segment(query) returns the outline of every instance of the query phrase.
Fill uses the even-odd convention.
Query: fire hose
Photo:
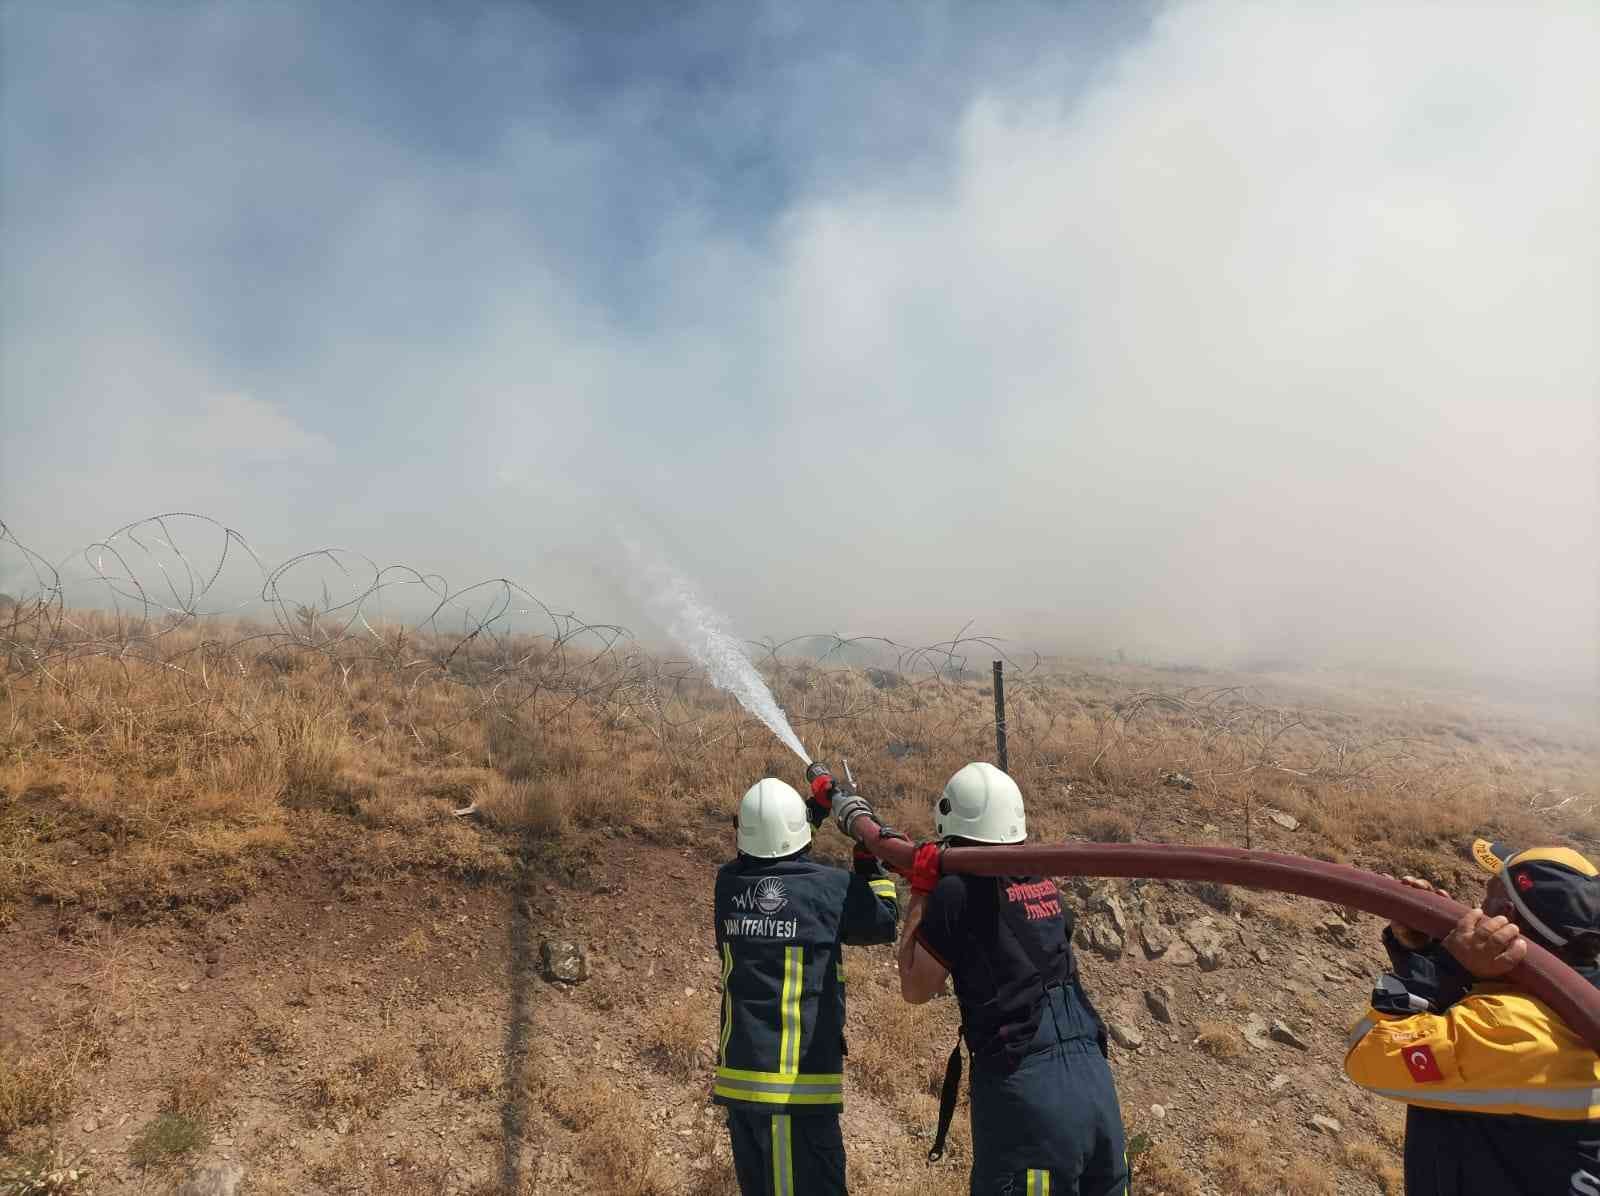
[[[1072,844],[950,847],[940,853],[941,871],[946,874],[1129,877],[1150,879],[1205,881],[1294,894],[1357,909],[1412,927],[1435,938],[1444,938],[1467,909],[1461,904],[1372,872],[1294,855],[1233,848],[1141,843],[1076,843]],[[1503,979],[1543,1001],[1595,1050],[1600,1053],[1600,992],[1545,948],[1529,941],[1527,957]],[[883,837],[874,820],[860,815],[852,820],[851,837],[891,867],[903,872],[910,869],[916,846],[907,839]]]

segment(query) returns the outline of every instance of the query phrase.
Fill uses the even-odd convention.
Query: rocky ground
[[[711,881],[720,852],[710,827],[675,844],[621,835],[528,862],[511,885],[479,886],[409,875],[363,891],[340,885],[327,861],[305,861],[231,908],[197,920],[114,931],[95,921],[33,911],[5,930],[0,996],[8,1036],[90,1035],[71,1112],[49,1129],[13,1143],[13,1156],[52,1144],[81,1174],[72,1190],[103,1193],[731,1191],[727,1147],[706,1079],[718,1000],[709,924]],[[1115,1037],[1113,1061],[1145,1191],[1206,1194],[1395,1192],[1398,1112],[1347,1084],[1338,1069],[1346,1029],[1359,1016],[1379,957],[1377,921],[1301,900],[1211,886],[1065,880],[1087,984]],[[946,1163],[923,1163],[938,1076],[955,1029],[951,999],[914,1011],[898,1001],[888,947],[856,952],[847,972],[851,995],[848,1134],[854,1184],[878,1192],[961,1191],[967,1154],[959,1131]],[[151,1146],[175,1109],[193,1114],[198,1140],[169,1154]],[[1294,847],[1295,831],[1274,825],[1275,847]]]

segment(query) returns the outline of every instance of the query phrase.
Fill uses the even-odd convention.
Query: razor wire
[[[209,690],[219,669],[240,677],[291,673],[321,662],[348,684],[358,673],[384,674],[412,698],[432,683],[469,695],[462,718],[548,723],[575,714],[606,725],[639,727],[667,750],[700,752],[743,743],[754,728],[691,662],[649,650],[622,624],[589,621],[503,576],[455,588],[442,574],[406,564],[382,565],[358,550],[324,546],[269,565],[242,533],[206,515],[175,510],[129,522],[56,564],[0,522],[0,579],[19,578],[23,591],[0,599],[0,685],[33,680],[71,692],[77,665],[112,660],[120,670],[159,669]],[[745,648],[803,739],[903,744],[908,752],[977,742],[991,723],[987,663],[1005,661],[1012,760],[1043,780],[1077,768],[1047,746],[1063,719],[1092,726],[1091,775],[1116,755],[1174,756],[1211,792],[1266,771],[1356,789],[1438,786],[1449,777],[1413,757],[1414,741],[1404,736],[1316,733],[1301,710],[1283,708],[1249,687],[1231,685],[1128,692],[1112,702],[1085,697],[1118,684],[974,631],[970,622],[948,638],[926,644],[832,633],[746,641]],[[1531,808],[1592,813],[1592,794],[1545,790],[1515,794]]]

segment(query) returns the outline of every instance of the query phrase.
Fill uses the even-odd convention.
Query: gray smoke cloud
[[[965,623],[1040,645],[1223,662],[1263,658],[1484,671],[1593,683],[1596,665],[1600,235],[1595,134],[1600,17],[1592,5],[1185,4],[1103,13],[933,6],[895,21],[771,8],[734,19],[711,7],[630,37],[517,5],[349,24],[314,6],[188,10],[10,5],[4,15],[0,519],[55,554],[156,509],[201,509],[244,531],[268,558],[334,542],[459,577],[507,574],[593,618],[650,624],[629,598],[615,525],[659,547],[749,636],[817,631],[943,636]]]

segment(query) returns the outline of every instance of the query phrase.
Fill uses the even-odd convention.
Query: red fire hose
[[[1132,877],[1168,880],[1201,880],[1300,895],[1363,910],[1443,939],[1466,910],[1465,906],[1375,873],[1298,856],[1233,848],[1134,843],[1124,844],[1083,843],[949,848],[942,853],[941,871],[955,874]],[[1548,951],[1530,942],[1527,957],[1506,979],[1544,1002],[1600,1053],[1600,992]],[[914,845],[905,839],[883,839],[872,819],[856,818],[852,829],[859,841],[885,862],[903,871],[911,867]]]

